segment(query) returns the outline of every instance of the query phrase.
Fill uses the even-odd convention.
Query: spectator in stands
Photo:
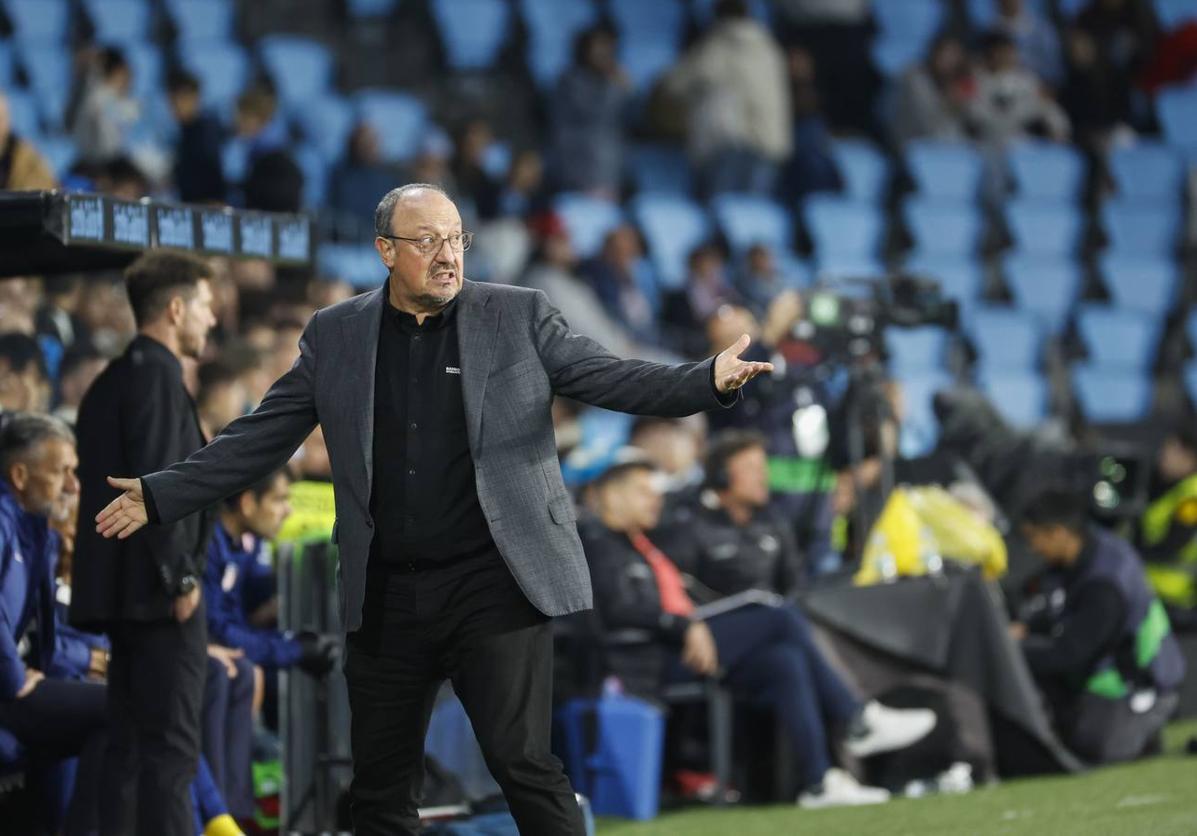
[[[688,142],[690,156],[699,170],[706,193],[729,191],[769,193],[774,189],[779,166],[791,153],[793,141],[789,81],[785,56],[767,28],[750,17],[745,0],[718,0],[713,25],[664,78],[665,89],[685,102],[688,112]]]
[[[769,472],[766,451],[767,440],[761,433],[731,430],[715,435],[705,457],[703,489],[695,501],[679,509],[668,519],[669,533],[662,536],[669,552],[680,569],[698,582],[707,600],[733,595],[752,589],[790,595],[806,585],[807,575],[791,524],[770,508]]]
[[[561,76],[551,103],[553,162],[553,179],[560,189],[568,191],[585,191],[614,199],[619,195],[623,174],[624,139],[627,126],[627,109],[632,94],[630,81],[617,59],[618,35],[609,25],[601,24],[579,34],[575,40],[573,63]]]
[[[127,540],[104,539],[90,522],[111,497],[108,474],[150,470],[202,447],[203,440],[190,395],[183,386],[181,360],[201,356],[214,319],[210,307],[209,266],[196,256],[168,251],[150,251],[126,270],[128,299],[137,320],[138,336],[92,385],[79,409],[80,444],[81,518],[75,563],[71,623],[82,629],[107,632],[113,644],[109,675],[110,739],[103,786],[101,816],[104,832],[185,833],[194,819],[189,791],[201,749],[201,702],[206,674],[206,627],[199,591],[207,543],[206,511]]]
[[[773,301],[783,292],[795,290],[801,284],[798,276],[785,270],[779,265],[775,252],[768,244],[756,243],[749,247],[735,276],[734,287],[746,306],[750,308],[755,316],[764,317]]]
[[[0,283],[0,333],[13,331],[32,336],[36,333],[35,319],[37,311],[41,303],[42,287],[40,279],[31,277],[9,277]],[[47,352],[47,367],[52,369],[51,356]]]
[[[247,208],[284,212],[298,212],[302,206],[303,174],[286,148],[287,136],[285,123],[278,115],[277,97],[274,90],[260,83],[243,92],[237,100],[235,119],[236,135],[247,144],[247,161],[245,178],[242,185],[244,204]]]
[[[731,281],[727,265],[726,251],[717,242],[706,242],[697,246],[688,256],[688,271],[685,284],[679,289],[665,293],[661,306],[662,327],[668,344],[686,356],[698,356],[707,346],[701,330],[702,324],[724,304],[737,304],[741,299]]]
[[[925,60],[905,71],[897,81],[892,108],[890,112],[893,137],[900,145],[912,139],[962,140],[967,136],[966,118],[976,95],[976,83],[965,48],[955,34],[943,33],[931,43]]]
[[[533,148],[525,148],[516,152],[505,181],[499,186],[495,204],[490,210],[493,214],[488,216],[485,209],[480,208],[483,219],[494,216],[524,218],[544,208],[547,201],[544,170],[544,162],[539,152]]]
[[[1140,519],[1137,543],[1144,558],[1149,580],[1169,610],[1170,617],[1179,630],[1197,628],[1197,536],[1197,430],[1193,417],[1185,416],[1169,429],[1157,455],[1151,490],[1151,500]]]
[[[343,224],[349,234],[358,227],[367,231],[372,225],[372,217],[379,195],[400,181],[402,174],[398,168],[383,159],[379,138],[374,126],[364,121],[358,123],[350,134],[344,156],[329,178],[328,207],[343,216],[337,219],[338,225]]]
[[[122,52],[117,47],[106,47],[96,53],[93,66],[84,82],[82,100],[71,127],[78,157],[81,161],[105,163],[127,151],[128,132],[140,117],[140,106],[132,94],[133,71]]]
[[[1068,140],[1070,127],[1067,115],[1051,97],[1035,74],[1022,65],[1017,45],[1009,35],[995,31],[985,36],[982,47],[983,59],[977,82],[977,94],[969,110],[969,124],[981,140],[1000,147],[1010,141],[1034,135],[1061,142]]]
[[[842,186],[842,179],[832,152],[832,141],[828,125],[822,113],[822,104],[816,82],[816,68],[810,50],[795,46],[787,52],[787,58],[793,107],[793,153],[783,168],[778,196],[787,203],[796,197],[814,192],[839,190]]]
[[[1159,32],[1150,0],[1090,0],[1089,4],[1076,15],[1074,26],[1076,32],[1088,38],[1102,77],[1108,86],[1106,97],[1119,123],[1135,126],[1133,98],[1136,78],[1151,57]]]
[[[65,353],[59,368],[58,391],[58,401],[53,414],[74,427],[78,409],[87,390],[107,365],[107,358],[89,345],[78,344]]]
[[[18,411],[45,412],[49,404],[49,388],[45,363],[42,353],[36,341],[26,334],[12,332],[0,334],[0,412]]]
[[[38,337],[47,337],[58,343],[65,350],[69,350],[77,340],[87,341],[87,330],[77,315],[82,295],[83,278],[76,274],[46,276],[43,280],[44,299],[35,316],[36,333]]]
[[[458,188],[450,163],[453,157],[454,144],[445,131],[438,126],[431,126],[422,139],[414,157],[407,165],[402,179],[408,181],[433,183],[450,193],[457,194]],[[473,220],[473,206],[468,206],[468,215]]]
[[[454,138],[452,158],[450,164],[451,175],[461,200],[468,201],[476,217],[492,217],[498,186],[486,168],[486,153],[494,142],[494,134],[489,121],[483,118],[475,118],[468,121],[456,134]]]
[[[227,198],[221,154],[224,130],[218,118],[202,108],[199,79],[185,70],[177,69],[168,74],[167,91],[173,115],[179,127],[174,156],[174,182],[181,200],[187,202],[204,203],[208,202],[223,203]]]
[[[659,343],[658,318],[661,302],[652,266],[646,257],[644,244],[638,231],[629,224],[621,224],[607,234],[601,251],[598,257],[583,265],[582,272],[601,301],[605,310],[612,319],[623,324],[637,341],[651,345]]]
[[[862,786],[847,772],[831,766],[829,739],[843,731],[847,749],[859,757],[904,747],[924,737],[936,725],[933,711],[893,711],[873,701],[862,707],[814,645],[806,625],[790,609],[751,605],[705,619],[697,615],[678,568],[645,534],[658,524],[662,501],[652,466],[640,458],[619,462],[600,477],[594,492],[598,516],[579,526],[594,587],[596,609],[605,631],[643,631],[646,640],[609,651],[611,666],[629,690],[654,696],[662,685],[711,677],[726,684],[737,696],[769,704],[776,713],[793,748],[803,778],[799,804],[805,807],[881,803],[890,797],[885,790]]]
[[[669,498],[688,499],[703,479],[701,454],[706,442],[706,420],[701,416],[691,416],[683,419],[643,416],[636,418],[629,435],[629,444],[644,455],[658,470],[665,480],[663,488]]]
[[[1096,43],[1092,35],[1074,26],[1068,30],[1065,36],[1067,67],[1066,81],[1060,93],[1061,101],[1074,127],[1078,141],[1091,149],[1101,149],[1111,134],[1119,130],[1129,130],[1130,115],[1128,96],[1125,80],[1116,78],[1117,72],[1111,63],[1101,60]]]
[[[107,275],[89,276],[83,285],[77,311],[77,318],[95,346],[103,353],[109,356],[118,354],[136,328],[127,297],[121,284]]]
[[[57,188],[57,181],[48,163],[30,142],[14,133],[11,121],[11,110],[8,98],[0,89],[0,190],[40,190]]]
[[[109,160],[98,169],[95,185],[95,190],[123,200],[135,201],[148,195],[151,190],[150,180],[136,162],[124,155],[119,155]]]
[[[88,790],[93,789],[106,720],[105,686],[76,677],[78,671],[104,673],[108,654],[57,633],[55,575],[59,538],[49,527],[47,518],[65,494],[77,493],[75,437],[64,423],[48,416],[22,413],[10,417],[0,435],[0,625],[0,738],[11,736],[23,749],[36,787],[49,806],[43,812],[47,832],[56,833],[63,822],[66,805],[75,796],[66,824],[67,833],[85,833],[94,829],[94,797]],[[62,761],[88,751],[78,792],[74,792],[75,769]],[[36,641],[30,648],[25,646],[36,624]],[[11,742],[5,741],[4,754],[12,755]]]
[[[1053,88],[1059,88],[1064,79],[1064,68],[1059,40],[1054,26],[1037,12],[1027,0],[996,0],[996,17],[993,27],[1011,38],[1016,44],[1023,63],[1028,69]]]
[[[1021,620],[1011,624],[1011,635],[1020,643],[1027,663],[1050,704],[1062,739],[1073,751],[1094,764],[1128,761],[1139,756],[1173,713],[1184,674],[1184,661],[1163,607],[1147,582],[1139,556],[1131,545],[1112,532],[1087,523],[1087,498],[1071,492],[1048,488],[1022,512],[1021,531],[1031,548],[1047,562],[1048,570],[1031,584],[1032,597],[1024,605]]]
[[[198,371],[199,386],[196,396],[196,409],[205,438],[213,437],[232,421],[244,413],[248,404],[248,396],[238,368],[218,358],[200,365]]]
[[[290,512],[291,477],[286,470],[280,470],[249,489],[226,500],[221,510],[209,551],[204,583],[209,633],[212,639],[226,646],[242,650],[250,661],[266,670],[269,677],[282,668],[299,667],[315,676],[324,676],[333,667],[336,643],[312,633],[294,635],[250,625],[249,592],[254,587],[273,586],[274,571],[269,544],[278,534]]]

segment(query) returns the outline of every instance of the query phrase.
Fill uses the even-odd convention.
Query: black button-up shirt
[[[376,364],[373,444],[373,473],[370,512],[377,525],[371,551],[385,564],[451,559],[494,546],[477,494],[474,467],[468,441],[462,386],[455,300],[440,313],[418,324],[415,316],[395,309],[388,300],[383,310]]]

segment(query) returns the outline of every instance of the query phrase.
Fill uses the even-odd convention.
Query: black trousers
[[[583,836],[582,816],[559,760],[550,753],[552,670],[552,635],[549,621],[529,604],[496,552],[480,557],[414,572],[373,573],[365,628],[350,637],[345,669],[349,693],[354,774],[350,791],[356,836],[403,836],[419,832],[418,812],[423,776],[424,739],[435,697],[443,680],[449,678],[469,717],[488,766],[502,790],[522,836]]]
[[[43,815],[47,832],[58,832],[61,825],[67,834],[84,833],[94,830],[97,796],[96,787],[103,750],[107,711],[106,689],[102,683],[47,679],[40,682],[27,697],[0,703],[0,727],[10,732],[27,750],[34,789],[44,801]],[[66,760],[79,755],[78,768]]]
[[[188,621],[123,622],[110,630],[111,652],[108,675],[109,715],[109,741],[101,790],[101,833],[107,836],[182,836],[193,832],[194,824],[190,787],[197,770],[201,746],[201,713],[207,667],[205,611],[202,603]]]

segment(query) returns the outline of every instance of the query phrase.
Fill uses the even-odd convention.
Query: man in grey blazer
[[[453,682],[522,834],[582,834],[582,822],[560,764],[549,752],[552,647],[548,618],[592,607],[589,573],[557,458],[550,408],[556,394],[613,410],[675,417],[734,403],[738,388],[771,365],[741,361],[748,336],[705,362],[671,366],[617,358],[592,340],[575,334],[541,291],[464,281],[464,253],[471,240],[452,201],[436,186],[415,183],[387,193],[376,211],[376,247],[389,273],[385,286],[316,313],[300,339],[300,357],[251,414],[238,419],[188,460],[141,478],[110,478],[119,495],[96,518],[103,536],[129,537],[148,522],[170,523],[238,492],[280,467],[319,422],[332,464],[337,520],[332,538],[339,544],[340,603],[349,646],[345,669],[350,695],[354,776],[350,794],[357,834],[416,833],[424,739],[434,693],[446,676]]]

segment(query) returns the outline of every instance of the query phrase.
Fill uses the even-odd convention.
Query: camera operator
[[[1022,607],[1022,619],[1010,625],[1011,635],[1019,641],[1031,671],[1051,704],[1063,740],[1079,755],[1094,763],[1109,763],[1137,758],[1167,720],[1178,701],[1177,690],[1184,676],[1184,661],[1163,607],[1148,584],[1138,555],[1129,543],[1112,533],[1088,523],[1086,498],[1074,492],[1048,488],[1026,507],[1021,518],[1022,535],[1048,565],[1048,570],[1032,583],[1032,595]]]

